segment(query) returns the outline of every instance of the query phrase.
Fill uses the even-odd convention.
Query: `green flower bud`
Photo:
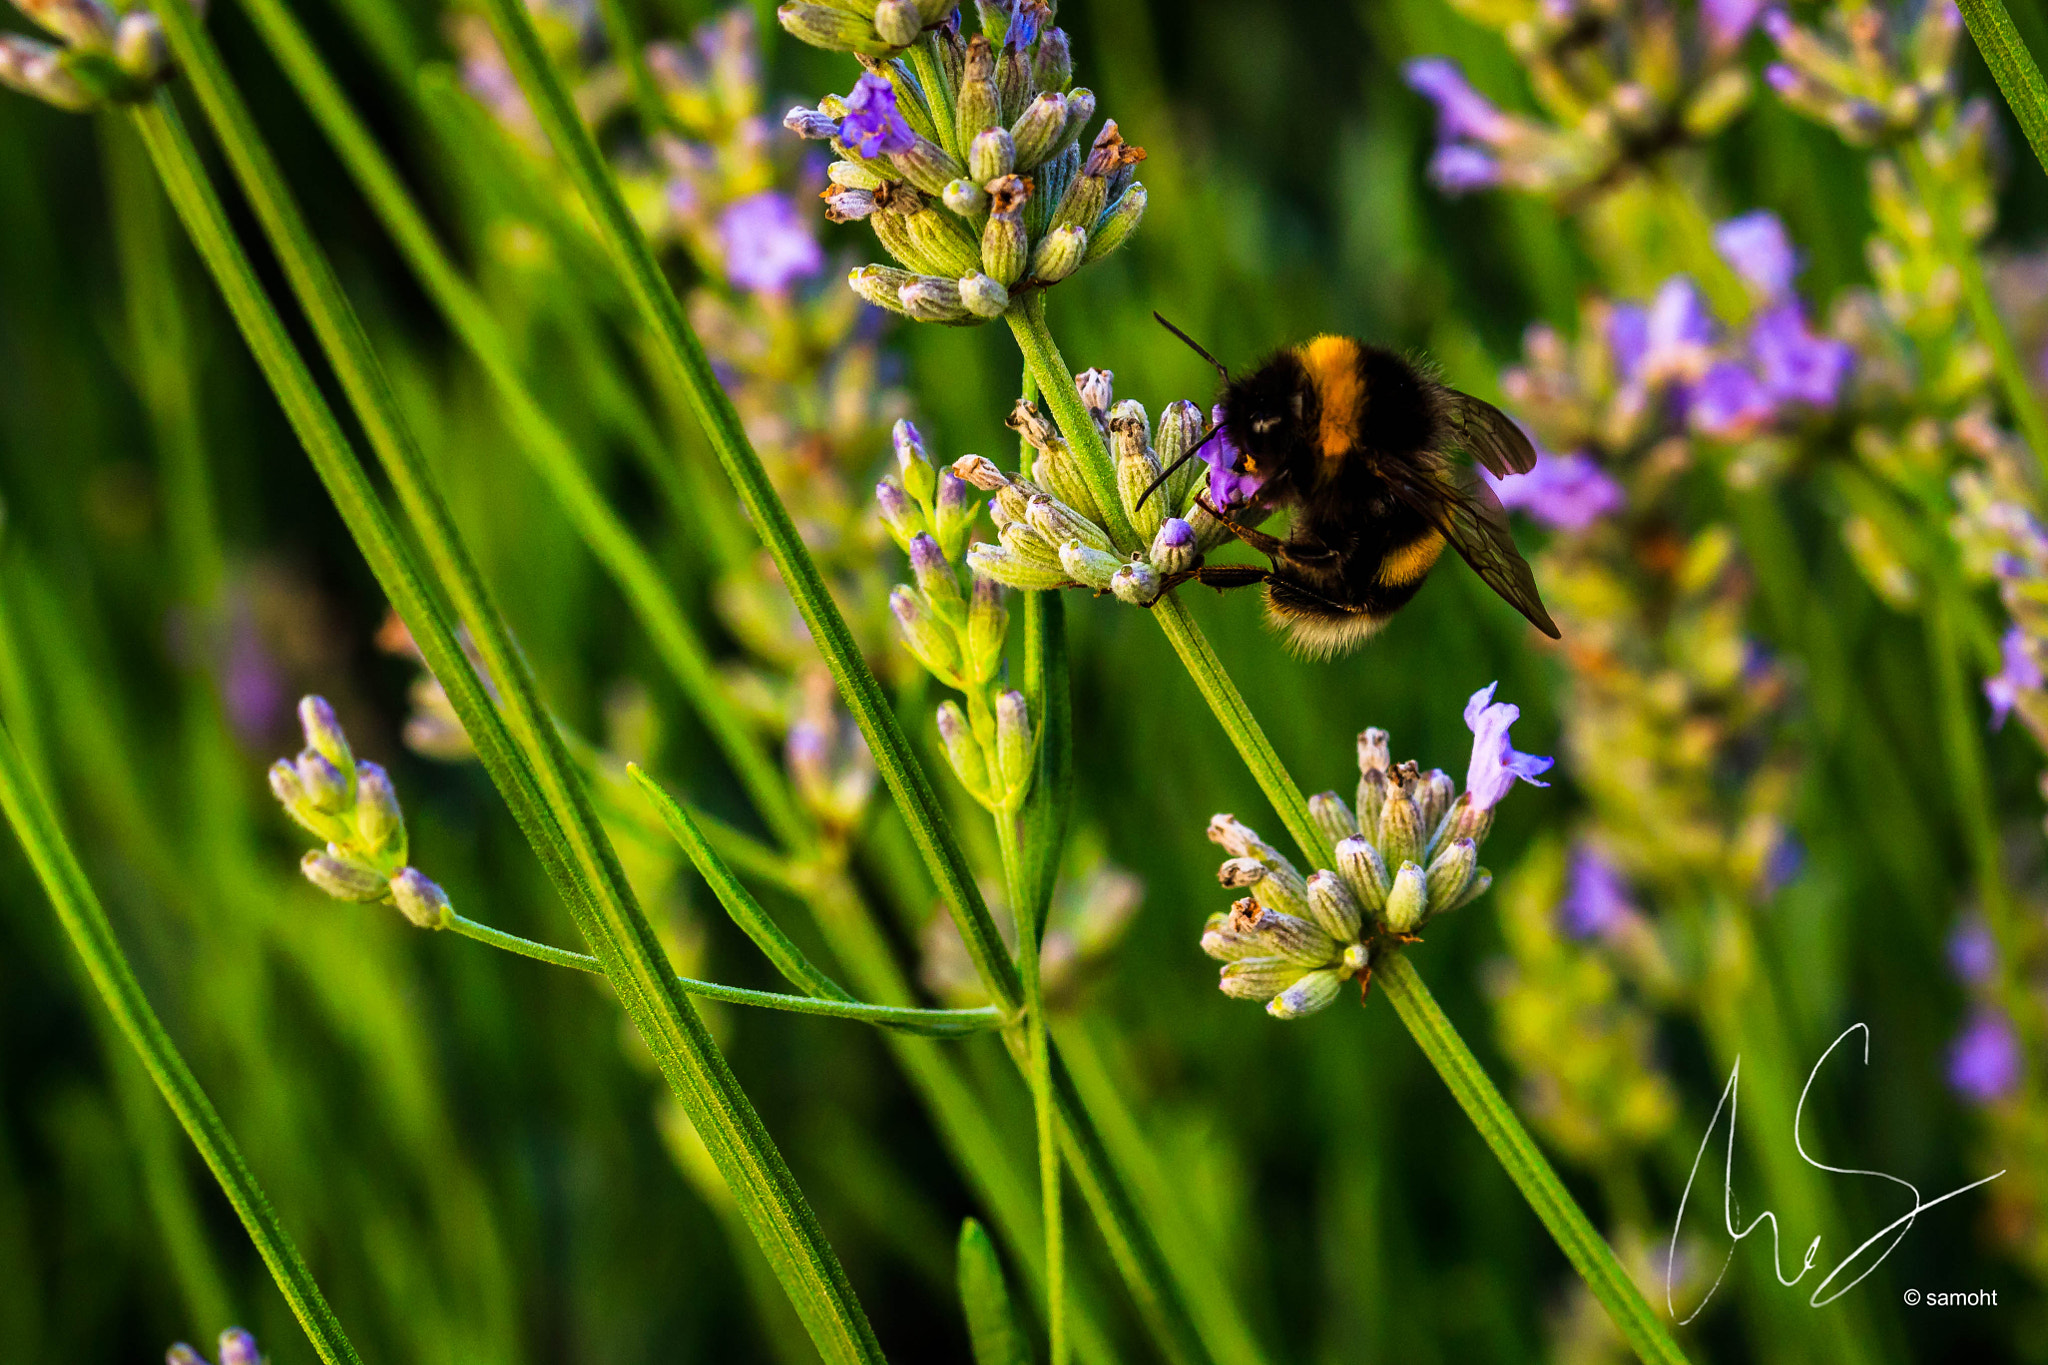
[[[976,272],[962,278],[959,282],[961,298],[969,312],[980,318],[989,319],[1000,317],[1007,311],[1010,301],[1009,291],[1000,283],[985,273]]]
[[[1174,466],[1200,438],[1207,425],[1200,409],[1187,400],[1176,400],[1161,413],[1154,436],[1156,456],[1163,468]],[[1164,497],[1167,507],[1177,512],[1189,506],[1190,498],[1205,467],[1200,461],[1190,459],[1180,467],[1155,497]]]
[[[957,281],[933,277],[921,277],[898,292],[905,314],[918,321],[946,323],[964,321],[970,317],[961,297]]]
[[[902,315],[905,311],[900,301],[900,290],[916,278],[907,271],[882,265],[867,265],[850,270],[848,277],[849,287],[868,303]]]
[[[1096,111],[1097,101],[1093,92],[1086,88],[1075,88],[1067,93],[1065,100],[1065,121],[1059,138],[1053,150],[1055,154],[1065,146],[1075,144],[1088,122],[1092,120]]]
[[[921,258],[935,262],[937,267],[930,273],[948,275],[948,284],[981,268],[979,244],[959,219],[938,209],[928,207],[905,220],[907,235],[913,251]]]
[[[1311,817],[1318,829],[1333,845],[1342,840],[1360,833],[1358,824],[1350,809],[1335,791],[1327,791],[1311,797],[1308,804]]]
[[[112,45],[113,58],[120,70],[134,81],[146,84],[159,80],[170,63],[168,48],[159,22],[154,14],[137,10],[122,15],[116,24]]]
[[[989,182],[990,213],[981,238],[980,255],[982,269],[992,278],[1007,287],[1022,277],[1029,258],[1029,242],[1024,223],[1024,210],[1032,194],[1031,181],[1014,173]]]
[[[1026,522],[1015,522],[999,530],[999,539],[1006,550],[1048,569],[1059,571],[1064,579],[1064,574],[1056,547],[1044,538]]]
[[[1390,889],[1390,880],[1384,861],[1372,843],[1362,836],[1353,836],[1340,841],[1335,848],[1337,870],[1353,893],[1365,914],[1378,915],[1383,911]]]
[[[874,28],[883,41],[897,48],[906,47],[915,42],[922,27],[922,20],[914,0],[880,0],[874,11]]]
[[[301,699],[298,711],[307,746],[328,760],[339,773],[344,784],[353,788],[355,775],[352,751],[332,708],[326,700],[316,695],[308,695]]]
[[[1341,989],[1343,978],[1338,971],[1326,969],[1310,972],[1272,998],[1266,1006],[1268,1014],[1280,1019],[1294,1019],[1315,1013],[1334,1003]]]
[[[1710,138],[1725,128],[1747,105],[1753,88],[1748,73],[1739,67],[1729,66],[1721,69],[1703,83],[1681,113],[1681,123],[1685,132],[1694,139]]]
[[[1456,783],[1440,769],[1432,769],[1422,775],[1420,782],[1411,786],[1411,793],[1416,802],[1426,847],[1439,829],[1456,795]]]
[[[819,48],[877,56],[887,53],[893,49],[875,30],[872,20],[822,4],[806,3],[785,3],[777,9],[777,19],[784,29],[800,41]]]
[[[870,163],[843,159],[833,161],[827,168],[828,179],[832,184],[851,189],[873,191],[888,183],[886,177]]]
[[[1116,250],[1135,230],[1142,219],[1148,200],[1147,192],[1141,183],[1134,183],[1101,215],[1091,233],[1086,260],[1093,262]]]
[[[987,212],[990,201],[989,196],[982,186],[971,179],[963,178],[949,182],[942,191],[941,198],[948,210],[961,217],[978,219]]]
[[[352,785],[332,763],[314,750],[302,750],[296,761],[297,775],[313,810],[329,814],[342,814],[350,809],[354,795]]]
[[[1038,90],[1063,92],[1072,79],[1073,65],[1070,42],[1065,32],[1056,26],[1043,31],[1034,56],[1033,83]]]
[[[56,108],[72,112],[86,112],[98,106],[99,99],[64,66],[64,50],[50,44],[11,33],[0,34],[0,83]]]
[[[1067,586],[1069,579],[1064,569],[1056,560],[1050,567],[1036,560],[1026,558],[1005,547],[979,543],[969,546],[966,561],[974,572],[1020,590],[1047,590]]]
[[[1027,105],[1011,127],[1016,168],[1028,171],[1038,166],[1058,151],[1068,126],[1068,100],[1055,93],[1048,92],[1038,96]]]
[[[904,178],[921,191],[934,196],[941,195],[949,182],[966,176],[966,167],[931,139],[921,136],[909,151],[890,154],[890,160]]]
[[[1441,912],[1458,903],[1474,874],[1477,862],[1477,848],[1470,839],[1459,839],[1448,844],[1429,864],[1426,875],[1428,903],[1433,913]]]
[[[1390,782],[1380,816],[1377,844],[1383,858],[1391,865],[1419,860],[1423,853],[1424,839],[1416,804],[1404,786]]]
[[[1475,808],[1467,793],[1454,802],[1435,835],[1435,843],[1443,844],[1460,839],[1470,839],[1475,845],[1482,844],[1490,831],[1493,820],[1493,810]]]
[[[1008,621],[1004,588],[999,580],[976,570],[970,601],[966,632],[966,659],[970,681],[985,685],[995,677],[1000,668]],[[994,547],[978,546],[981,550]],[[974,559],[970,550],[970,565]]]
[[[1319,869],[1308,878],[1306,884],[1306,901],[1310,919],[1339,943],[1351,943],[1359,939],[1363,923],[1363,913],[1358,901],[1340,875],[1327,869]]]
[[[983,184],[1013,174],[1017,165],[1016,148],[1012,134],[1003,127],[989,127],[974,136],[969,145],[968,158],[969,174],[972,179]]]
[[[414,868],[406,867],[388,882],[388,891],[397,907],[413,925],[424,929],[439,929],[447,927],[453,915],[451,903],[442,888]]]
[[[1032,82],[1032,60],[1029,50],[1005,44],[997,59],[996,84],[1001,100],[1001,121],[1007,122],[1017,118],[1034,92]]]
[[[1177,574],[1192,568],[1199,559],[1194,531],[1187,522],[1177,517],[1168,517],[1163,520],[1149,547],[1147,559],[1163,575]]]
[[[1376,836],[1387,792],[1386,772],[1379,769],[1368,769],[1362,775],[1357,791],[1357,816],[1361,831]]]
[[[1077,541],[1103,554],[1114,555],[1115,547],[1100,527],[1060,501],[1050,497],[1038,497],[1030,500],[1027,506],[1027,521],[1048,544],[1061,545],[1069,541]]]
[[[1163,590],[1163,583],[1157,571],[1147,562],[1137,561],[1122,564],[1111,577],[1110,590],[1121,601],[1134,606],[1148,606],[1156,600]]]
[[[1200,504],[1196,502],[1185,511],[1184,518],[1195,533],[1197,554],[1205,553],[1223,542],[1234,534],[1229,527]]]
[[[995,707],[997,764],[1005,793],[1004,806],[1013,808],[1024,798],[1031,784],[1033,772],[1034,742],[1026,699],[1020,691],[1008,690],[998,696]]]
[[[1156,495],[1144,499],[1145,492],[1161,474],[1160,466],[1148,446],[1142,420],[1126,413],[1112,418],[1110,426],[1119,499],[1136,533],[1148,541],[1156,534],[1164,518],[1163,500]]]
[[[1298,916],[1269,909],[1261,909],[1253,920],[1249,931],[1266,947],[1268,953],[1310,968],[1326,966],[1335,960],[1341,951],[1336,941],[1316,924]]]
[[[1270,866],[1283,865],[1288,861],[1260,837],[1256,831],[1229,813],[1219,813],[1213,816],[1205,831],[1207,837],[1232,857],[1251,857]]]
[[[996,83],[996,60],[988,38],[978,34],[967,40],[964,66],[956,97],[956,127],[959,145],[968,146],[982,131],[1003,124],[1001,102]],[[994,176],[977,176],[984,181]]]
[[[1490,888],[1494,876],[1488,869],[1478,868],[1465,889],[1447,909],[1456,910],[1478,898]]]
[[[1231,912],[1219,912],[1208,917],[1201,941],[1202,950],[1214,959],[1232,961],[1267,955],[1268,950],[1253,930],[1259,912],[1255,902],[1247,897],[1236,903]]]
[[[892,447],[905,491],[922,507],[930,505],[937,486],[937,474],[929,459],[919,430],[909,419],[899,419],[892,425],[891,436]]]
[[[1280,957],[1253,957],[1230,962],[1221,970],[1219,986],[1224,993],[1234,998],[1258,1001],[1270,1000],[1307,974],[1300,965]]]
[[[1084,262],[1088,235],[1083,228],[1070,225],[1056,228],[1041,240],[1031,256],[1030,274],[1034,279],[1047,284],[1055,283],[1072,274]]]
[[[386,866],[405,863],[407,854],[407,835],[402,813],[394,786],[382,766],[367,760],[358,763],[355,805],[357,829],[368,852]]]
[[[950,469],[940,471],[938,491],[933,503],[934,533],[942,550],[949,560],[957,560],[980,511],[980,503],[967,483]]]
[[[937,707],[937,723],[943,746],[949,762],[962,784],[978,799],[985,802],[990,799],[989,765],[980,741],[976,739],[964,714],[957,704],[949,700]]]
[[[1397,934],[1411,933],[1426,919],[1428,908],[1427,878],[1423,869],[1414,862],[1404,862],[1400,866],[1386,900],[1383,917],[1388,929]]]
[[[907,553],[912,538],[928,530],[925,513],[894,478],[885,478],[876,486],[876,502],[885,527],[900,549]]]
[[[330,843],[326,852],[308,851],[301,859],[302,874],[314,885],[333,898],[355,902],[368,902],[382,899],[387,893],[386,880],[370,867],[344,853],[338,845]]]
[[[966,601],[955,572],[935,539],[926,533],[912,538],[909,554],[914,579],[924,600],[945,623],[956,630],[966,625]]]
[[[960,686],[960,657],[952,632],[945,628],[919,594],[907,586],[899,585],[891,591],[890,606],[906,648],[932,674],[950,685]]]
[[[1115,555],[1099,550],[1078,540],[1069,540],[1061,545],[1059,552],[1061,564],[1073,579],[1098,591],[1107,591],[1123,562]]]

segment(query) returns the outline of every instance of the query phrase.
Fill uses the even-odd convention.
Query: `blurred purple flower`
[[[1583,940],[1602,936],[1618,927],[1636,912],[1625,883],[1617,869],[1591,844],[1581,841],[1574,845],[1569,861],[1565,895],[1558,908],[1560,926],[1568,936]]]
[[[887,78],[865,73],[845,100],[847,116],[841,123],[841,140],[858,157],[872,158],[885,153],[907,152],[916,146],[916,135],[898,110],[896,93]]]
[[[1749,334],[1749,348],[1768,394],[1777,401],[1798,402],[1821,408],[1833,407],[1853,359],[1853,350],[1847,343],[1813,333],[1797,300],[1787,299],[1759,315]]]
[[[1560,456],[1539,448],[1537,462],[1529,472],[1496,478],[1485,474],[1504,506],[1523,511],[1548,528],[1582,532],[1597,520],[1621,509],[1627,501],[1622,486],[1583,452],[1573,452]]]
[[[1469,84],[1456,62],[1445,57],[1423,57],[1410,60],[1403,67],[1405,83],[1437,105],[1438,118],[1437,136],[1440,143],[1451,143],[1469,139],[1485,142],[1494,142],[1506,132],[1507,121],[1496,106]]]
[[[1661,286],[1647,309],[1633,304],[1617,304],[1609,321],[1608,338],[1621,377],[1626,384],[1658,385],[1675,379],[1696,380],[1707,368],[1714,323],[1692,282],[1686,276],[1674,276]]]
[[[1763,383],[1746,367],[1729,360],[1714,363],[1688,395],[1688,412],[1691,425],[1703,434],[1721,440],[1740,440],[1752,435],[1772,418],[1776,410]]]
[[[802,216],[788,198],[776,190],[765,190],[730,204],[719,218],[718,235],[727,277],[736,287],[760,293],[784,294],[794,282],[816,275],[824,268],[825,256]]]
[[[1953,974],[1966,985],[1979,985],[1989,980],[1996,968],[1997,956],[1995,943],[1985,922],[1979,918],[1972,916],[1961,920],[1949,937],[1947,948],[1948,961]]]
[[[1263,476],[1236,470],[1241,453],[1230,439],[1223,423],[1223,410],[1220,405],[1212,408],[1211,420],[1215,427],[1213,436],[1201,449],[1200,458],[1210,466],[1208,489],[1211,505],[1221,510],[1249,501],[1263,483]]]
[[[219,680],[223,707],[231,728],[246,747],[257,749],[272,738],[289,702],[285,680],[265,644],[246,605],[234,609],[228,627]]]
[[[1781,219],[1768,210],[1758,210],[1726,221],[1714,227],[1713,238],[1717,251],[1739,275],[1768,299],[1777,300],[1789,293],[1799,263]]]
[[[1979,1105],[1991,1104],[2008,1096],[2018,1087],[2023,1063],[2018,1040],[2007,1017],[1988,1008],[1978,1012],[1951,1045],[1948,1061],[1948,1084],[1965,1099]]]
[[[1727,52],[1742,42],[1757,20],[1764,7],[1765,0],[1702,0],[1701,9],[1702,27],[1710,47],[1720,52]]]
[[[1993,711],[1992,729],[2001,728],[2023,693],[2041,689],[2044,685],[2044,673],[2030,646],[2026,633],[2017,624],[2009,627],[2001,641],[2002,670],[1986,680],[1983,689]]]
[[[1490,153],[1465,144],[1446,144],[1439,147],[1431,157],[1427,173],[1432,184],[1447,195],[1460,195],[1495,187],[1500,181],[1500,165]]]
[[[1555,759],[1521,753],[1511,747],[1509,729],[1520,716],[1518,705],[1492,702],[1498,682],[1477,691],[1469,699],[1464,712],[1464,721],[1475,736],[1466,782],[1466,796],[1477,810],[1490,810],[1504,798],[1517,778],[1538,786],[1550,785],[1536,779],[1552,767]]]

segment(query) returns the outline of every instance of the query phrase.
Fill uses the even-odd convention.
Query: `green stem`
[[[107,1008],[220,1185],[305,1332],[327,1365],[355,1364],[359,1359],[333,1312],[216,1111],[149,1003],[50,805],[4,726],[0,726],[0,801],[69,937]]]
[[[955,1037],[1000,1029],[1005,1023],[993,1007],[954,1010],[906,1008],[762,991],[678,976],[674,980],[685,993],[707,999],[798,1013],[866,1022],[924,1037]],[[454,914],[445,927],[465,937],[533,960],[601,976],[605,972],[596,957],[532,941]]]
[[[521,0],[485,0],[495,30],[524,93],[598,227],[598,231],[669,368],[690,398],[697,417],[771,555],[915,839],[987,990],[1000,1009],[1012,1012],[1021,1002],[1021,983],[973,879],[972,869],[878,679],[874,676],[748,438],[735,408],[714,375],[710,362],[551,61]]]
[[[1966,675],[1958,619],[1962,587],[1940,546],[1935,547],[1943,562],[1937,567],[1923,619],[1930,667],[1935,679],[1943,743],[1959,824],[1970,854],[1978,899],[2004,962],[2014,961],[2013,912],[2003,870],[1998,834],[1999,823],[1981,731],[1982,722]]]
[[[1943,253],[1957,267],[1976,332],[1991,352],[1995,370],[2013,415],[2041,467],[2048,471],[2048,420],[1991,293],[1978,253],[1965,231],[1951,186],[1942,179],[1918,145],[1907,141],[1899,152],[1915,190],[1930,216]]]
[[[882,1353],[851,1285],[781,1155],[696,1012],[668,972],[660,941],[633,896],[562,744],[413,447],[373,353],[205,33],[184,0],[152,0],[173,51],[207,109],[282,265],[412,516],[414,531],[440,569],[506,699],[512,727],[484,687],[393,525],[236,241],[202,165],[165,99],[134,113],[172,200],[349,529],[441,681],[491,775],[565,899],[665,1078],[699,1133],[821,1352],[831,1362],[880,1361]]]
[[[598,0],[599,14],[613,53],[625,69],[632,98],[645,133],[651,137],[668,129],[671,122],[667,107],[646,59],[646,55],[623,0]]]
[[[995,811],[998,840],[1018,935],[1018,953],[1025,1004],[1027,1075],[1033,1101],[1045,1239],[1048,1338],[1050,1365],[1067,1365],[1069,1350],[1064,1318],[1065,1262],[1060,1156],[1051,1081],[1049,1035],[1041,975],[1043,921],[1034,917],[1022,902],[1027,889],[1023,855],[1018,846],[1018,816],[1013,812]]]
[[[1117,488],[1113,457],[1080,397],[1076,383],[1046,325],[1043,291],[1035,292],[1005,316],[1022,353],[1028,373],[1051,408],[1057,424],[1066,437],[1084,481],[1107,518],[1106,529],[1115,545],[1126,550],[1142,549],[1142,543],[1125,512]]]
[[[1404,953],[1384,958],[1373,975],[1401,1019],[1536,1214],[1634,1350],[1646,1362],[1677,1362],[1685,1359],[1666,1330],[1445,1015]],[[1334,866],[1334,849],[1309,816],[1308,805],[1180,598],[1170,595],[1153,608],[1154,615],[1290,835],[1315,866]]]
[[[2043,169],[2048,171],[2048,84],[2015,28],[2001,0],[1957,0],[1966,25]]]

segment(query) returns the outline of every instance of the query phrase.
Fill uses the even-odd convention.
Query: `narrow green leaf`
[[[957,1251],[958,1286],[976,1365],[1030,1365],[1031,1358],[1024,1332],[1017,1321],[996,1249],[979,1222],[970,1217],[962,1222]]]
[[[2048,83],[2021,38],[2001,0],[1957,0],[1963,19],[2043,169],[2048,171]]]

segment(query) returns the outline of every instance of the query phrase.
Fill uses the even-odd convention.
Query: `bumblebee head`
[[[1240,454],[1240,472],[1269,476],[1283,469],[1290,454],[1304,447],[1312,420],[1312,391],[1305,368],[1292,353],[1281,353],[1227,386],[1221,402],[1224,432]]]

